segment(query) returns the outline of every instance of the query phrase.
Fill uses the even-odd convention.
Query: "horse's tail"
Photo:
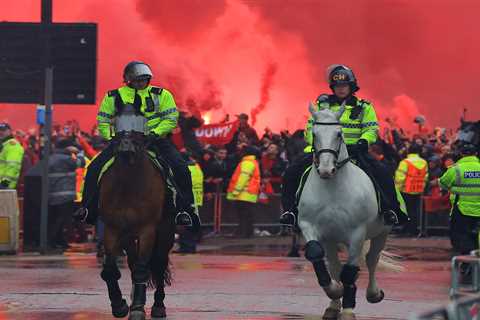
[[[172,275],[170,262],[168,256],[165,262],[165,259],[159,259],[158,257],[154,256],[151,261],[150,265],[151,271],[151,275],[150,279],[147,284],[148,288],[154,289],[160,286],[170,286],[172,282]]]
[[[386,250],[382,250],[377,267],[380,270],[399,272],[405,271],[404,263],[402,263],[402,257],[393,253],[389,252]],[[366,240],[364,244],[362,250],[360,265],[362,266],[366,266],[366,256],[370,248],[370,240]]]

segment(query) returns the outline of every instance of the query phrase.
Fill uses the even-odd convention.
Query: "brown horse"
[[[163,301],[165,297],[164,286],[170,284],[169,261],[169,254],[174,242],[175,223],[166,200],[167,190],[165,180],[162,175],[151,162],[147,153],[147,138],[141,133],[132,132],[122,132],[117,134],[112,142],[114,150],[115,161],[101,179],[99,199],[99,212],[105,224],[105,258],[101,275],[107,285],[113,316],[120,318],[125,316],[130,312],[129,320],[144,320],[146,316],[145,309],[147,285],[155,287],[155,300],[152,309],[152,319],[165,318],[166,313]],[[126,251],[132,280],[132,302],[129,308],[121,292],[118,282],[121,276],[117,263],[117,258],[124,249]]]

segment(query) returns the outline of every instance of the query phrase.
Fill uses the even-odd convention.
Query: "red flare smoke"
[[[262,77],[262,82],[260,98],[260,102],[251,110],[252,126],[255,126],[257,116],[266,108],[268,103],[270,100],[270,90],[272,86],[274,77],[277,71],[277,65],[273,63],[268,65],[266,70]]]

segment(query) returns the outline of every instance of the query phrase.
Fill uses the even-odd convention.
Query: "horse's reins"
[[[316,159],[319,159],[319,156],[323,153],[330,153],[334,155],[335,159],[335,165],[336,169],[339,169],[343,167],[346,163],[350,161],[351,157],[348,157],[339,162],[338,160],[340,153],[341,149],[340,151],[342,145],[344,141],[342,136],[341,135],[337,150],[330,149],[326,148],[325,149],[315,150],[315,145],[314,140],[312,148],[313,146],[314,155]],[[314,122],[314,125],[336,125],[340,126],[341,124],[338,122]],[[313,136],[313,140],[315,139],[315,136]]]

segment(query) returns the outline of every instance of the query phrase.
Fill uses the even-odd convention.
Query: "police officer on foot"
[[[126,85],[115,90],[109,91],[102,101],[97,117],[99,131],[102,137],[108,140],[112,139],[112,119],[129,105],[144,115],[147,120],[147,132],[153,142],[153,151],[167,161],[173,172],[175,182],[180,190],[177,194],[177,214],[175,220],[178,225],[199,227],[199,220],[193,211],[193,199],[191,177],[187,164],[173,144],[167,137],[177,125],[177,121],[179,116],[173,96],[168,90],[150,85],[153,74],[150,67],[145,63],[133,60],[124,67],[123,78]],[[97,181],[102,168],[113,156],[113,147],[111,143],[90,163],[86,175],[81,208],[75,214],[76,218],[86,219],[88,223],[94,224],[97,217],[98,199]]]
[[[480,225],[480,162],[476,152],[476,147],[471,144],[464,144],[461,148],[461,159],[448,169],[438,181],[441,188],[450,191],[450,199],[452,206],[450,228],[450,236],[453,248],[457,252],[461,254],[469,254],[471,250],[479,249],[478,233]]]
[[[369,145],[377,141],[378,131],[378,122],[373,105],[368,101],[358,98],[354,95],[359,89],[354,73],[350,68],[344,65],[332,65],[327,70],[327,78],[333,94],[323,94],[318,97],[316,103],[319,108],[328,108],[337,113],[343,105],[345,110],[340,119],[344,139],[350,156],[374,181],[381,189],[381,210],[386,224],[390,225],[398,222],[398,215],[401,211],[397,200],[393,177],[383,165],[368,154]],[[280,218],[280,223],[288,225],[297,225],[298,215],[296,194],[302,175],[306,177],[305,171],[312,163],[312,131],[313,117],[309,118],[305,132],[305,138],[308,145],[303,156],[298,158],[285,170],[282,194],[282,204],[285,211]]]
[[[21,144],[13,137],[9,123],[0,123],[0,189],[15,189],[20,175],[22,162],[24,153],[24,150]]]

